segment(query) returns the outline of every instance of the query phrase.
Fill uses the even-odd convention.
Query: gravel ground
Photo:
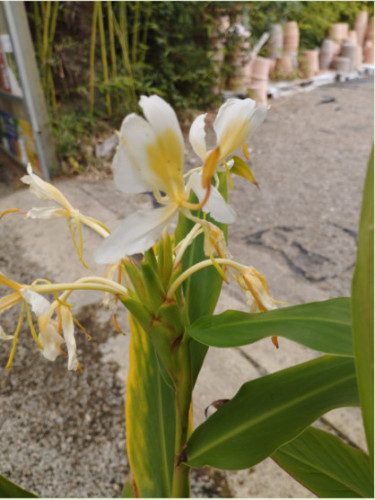
[[[373,79],[364,79],[329,86],[286,97],[273,102],[265,124],[252,140],[252,167],[261,189],[246,186],[236,178],[236,195],[232,197],[232,204],[240,216],[231,229],[233,255],[243,262],[249,261],[267,276],[274,298],[296,303],[350,294],[350,282],[355,259],[357,227],[365,169],[373,138]],[[84,360],[84,373],[66,372],[66,360],[60,357],[53,364],[42,360],[25,326],[22,331],[11,373],[7,375],[5,368],[0,369],[0,473],[45,497],[117,497],[130,469],[125,455],[124,398],[123,383],[118,376],[119,364],[106,357],[104,345],[118,336],[113,329],[109,317],[94,305],[80,307],[78,319],[93,336],[92,342],[79,339],[79,357]],[[13,234],[11,223],[5,220],[0,225],[0,270],[17,281],[29,282],[39,276],[55,278],[54,273],[46,274],[48,263],[36,258],[31,248],[26,255],[21,232]],[[236,485],[221,472],[207,469],[193,472],[193,492],[196,497],[229,497],[300,496],[292,493],[280,493],[269,487],[274,478],[255,480],[253,489],[239,487],[242,477]],[[7,198],[16,186],[6,164],[0,164],[0,212],[7,207]],[[83,178],[80,182],[80,189],[90,188],[93,198],[100,203],[102,194],[109,185],[99,181],[93,182]],[[9,311],[1,318],[3,327],[11,331],[17,321],[17,311]],[[5,367],[10,346],[0,343],[0,367]],[[187,164],[194,166],[197,161],[188,148]],[[235,300],[238,292],[234,291],[230,294]]]

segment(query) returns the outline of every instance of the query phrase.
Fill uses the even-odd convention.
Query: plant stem
[[[176,351],[178,371],[176,379],[175,377],[176,401],[175,405],[176,417],[175,444],[175,460],[171,494],[171,498],[183,498],[190,497],[190,484],[189,480],[190,468],[183,464],[184,456],[184,450],[190,431],[190,413],[192,390],[191,363],[190,358],[189,339],[185,337],[178,347]]]

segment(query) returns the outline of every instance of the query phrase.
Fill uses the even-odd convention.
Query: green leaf
[[[129,479],[130,478],[127,478],[124,484],[121,495],[121,498],[132,498],[136,497],[134,495],[133,487]]]
[[[174,438],[175,416],[174,406],[175,396],[174,392],[166,383],[160,372],[159,363],[154,349],[146,333],[136,321],[129,314],[131,330],[130,350],[129,354],[130,366],[127,384],[126,403],[126,423],[128,456],[131,469],[140,497],[169,497],[170,493],[173,470],[174,452]]]
[[[362,413],[369,452],[373,463],[374,459],[374,150],[373,148],[369,161],[364,190],[359,230],[358,242],[357,259],[352,284],[353,343]]]
[[[294,438],[321,415],[337,407],[358,405],[358,398],[354,363],[351,358],[330,356],[324,356],[313,360],[249,382],[243,385],[233,399],[222,407],[194,431],[187,444],[187,465],[194,467],[201,467],[205,465],[232,470],[250,467],[265,459],[279,447]]]
[[[230,173],[232,173],[242,177],[248,180],[254,184],[258,186],[258,184],[250,168],[246,162],[240,157],[236,156],[231,157],[234,161],[232,168],[230,169]]]
[[[229,310],[219,315],[201,318],[188,328],[189,334],[198,341],[204,344],[217,347],[235,347],[250,344],[269,336],[279,336],[287,338],[315,350],[331,354],[346,356],[353,356],[350,298],[338,298],[322,302],[309,303],[255,314]]]
[[[216,306],[221,291],[222,279],[218,272],[214,268],[210,266],[195,273],[186,280],[183,284],[187,315],[190,323],[204,315],[212,314]],[[204,253],[203,247],[204,241],[203,235],[199,235],[187,249],[182,260],[183,271],[203,260],[207,259]],[[207,347],[198,343],[193,340],[191,343],[191,352],[193,379],[195,382],[207,352]],[[195,224],[180,213],[175,235],[177,243],[183,239],[190,231]],[[220,174],[220,191],[224,198],[227,199],[227,181],[224,175]],[[207,220],[218,225],[227,238],[227,225],[218,223],[208,216]],[[199,201],[193,194],[189,200],[193,203]],[[201,218],[203,217],[203,212],[199,211],[196,215]]]
[[[315,428],[310,427],[294,440],[279,448],[272,457],[278,464],[298,481],[319,497],[330,498],[350,498],[357,497],[374,498],[374,487],[369,457],[361,451],[346,444],[336,436]]]
[[[0,498],[29,498],[33,497],[34,498],[38,497],[37,495],[22,488],[8,479],[4,476],[0,474]]]

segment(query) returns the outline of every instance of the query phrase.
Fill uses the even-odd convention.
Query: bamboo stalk
[[[50,26],[49,41],[48,54],[48,59],[52,60],[54,47],[54,41],[56,29],[57,19],[59,7],[59,2],[55,1],[53,4],[51,21]],[[50,88],[49,89],[51,97],[51,105],[54,112],[57,106],[55,89],[53,77],[52,64],[48,64],[48,76],[49,84]]]
[[[133,64],[136,64],[139,33],[140,23],[140,2],[138,1],[136,2],[135,3],[135,10],[133,26],[133,30],[132,49],[132,60]]]
[[[151,2],[146,2],[146,14],[145,19],[143,25],[142,48],[142,52],[140,58],[140,62],[144,62],[147,50],[147,45],[146,47],[148,34],[149,24],[150,20],[152,11],[152,6]]]
[[[37,56],[40,63],[41,60],[42,40],[40,31],[41,23],[41,17],[39,11],[39,2],[35,1],[33,2],[34,20],[35,36],[37,52]]]
[[[130,98],[132,103],[132,107],[135,109],[137,105],[137,97],[135,87],[134,76],[132,67],[130,61],[128,48],[127,37],[128,37],[127,30],[127,24],[123,21],[127,19],[121,16],[121,9],[120,12],[120,23],[122,18],[122,22],[120,25],[115,18],[113,18],[115,31],[118,37],[122,51],[123,60],[125,68],[129,76],[130,82],[131,82],[129,86],[130,90]],[[126,29],[126,31],[123,30]]]
[[[101,50],[101,54],[103,70],[103,82],[108,85],[109,81],[108,69],[108,65],[106,45],[105,35],[104,28],[103,15],[102,6],[100,1],[96,2],[98,11],[98,21],[99,35]],[[107,88],[105,97],[108,115],[111,115],[112,111],[111,108],[111,99],[109,90]]]
[[[110,48],[111,59],[112,69],[112,76],[114,80],[117,76],[117,67],[115,47],[114,30],[113,19],[113,15],[112,2],[108,0],[107,4],[108,20],[108,28]]]
[[[90,113],[93,114],[94,108],[94,101],[95,79],[95,55],[96,33],[96,29],[98,10],[97,6],[99,2],[94,2],[92,12],[91,38],[90,50],[89,63],[90,70],[89,83],[89,95]]]
[[[42,46],[41,62],[42,76],[42,84],[44,89],[46,89],[47,75],[46,66],[48,50],[49,38],[49,29],[51,10],[51,1],[45,2],[44,11],[43,37]],[[43,11],[43,6],[42,9]]]

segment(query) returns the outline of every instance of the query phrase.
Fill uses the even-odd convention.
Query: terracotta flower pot
[[[297,53],[299,45],[299,30],[297,22],[293,21],[289,21],[284,26],[284,32],[283,43],[285,52]]]
[[[275,66],[275,70],[274,70],[276,74],[277,75],[281,77],[288,77],[292,72],[293,68],[292,64],[292,60],[290,56],[284,56],[277,58]]]
[[[270,60],[266,58],[262,57],[257,57],[252,61],[251,66],[251,72],[252,78],[254,78],[260,80],[268,80],[270,65]]]
[[[340,56],[341,57],[335,57],[332,64],[333,68],[337,71],[342,72],[349,72],[350,70],[350,65],[351,63],[349,58]]]
[[[331,26],[329,34],[330,38],[336,42],[336,43],[341,44],[341,43],[343,39],[343,34],[342,23],[333,23]]]
[[[361,66],[363,62],[363,48],[361,46],[357,45],[357,53],[356,66],[357,68]]]
[[[354,45],[358,45],[358,43],[357,32],[354,30],[350,30],[347,37],[346,41]]]
[[[267,98],[268,80],[260,80],[254,79],[252,78],[250,86],[251,97],[255,100],[258,106],[266,106],[268,101]]]
[[[367,27],[368,19],[368,15],[367,11],[361,11],[357,16],[355,23],[354,28],[357,33],[358,43],[359,45],[363,45],[364,40]]]
[[[333,40],[326,38],[323,42],[321,48],[319,56],[319,65],[321,70],[328,70],[330,67],[334,56],[335,48],[335,43]]]
[[[374,44],[374,17],[371,17],[367,29],[365,39],[367,41],[372,41]]]
[[[370,41],[366,41],[365,44],[363,52],[364,58],[364,63],[369,64],[374,64],[374,44]]]
[[[275,60],[282,55],[283,47],[283,28],[281,24],[273,24],[271,27],[269,44],[270,50],[270,58]]]
[[[319,72],[319,53],[317,49],[313,50],[307,50],[303,52],[302,57],[300,63],[300,68],[305,78],[311,78]]]
[[[347,23],[339,23],[341,26],[341,37],[342,41],[346,40],[348,38],[349,32],[349,28]]]
[[[342,46],[341,54],[342,56],[347,58],[350,60],[350,64],[349,71],[354,71],[357,65],[357,45],[352,44],[345,42],[344,42]]]

